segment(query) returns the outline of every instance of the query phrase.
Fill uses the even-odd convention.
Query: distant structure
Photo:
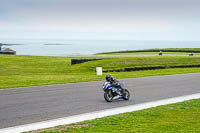
[[[162,51],[160,51],[159,56],[162,56],[163,55]]]
[[[194,56],[194,53],[192,52],[188,55],[190,56]]]
[[[3,43],[2,45],[0,42],[0,52],[2,49]]]
[[[16,51],[13,50],[9,48],[7,48],[3,50],[2,48],[3,44],[4,46],[5,44],[0,43],[0,54],[5,54],[16,55]]]

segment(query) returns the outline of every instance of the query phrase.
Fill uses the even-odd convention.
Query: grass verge
[[[64,125],[51,128],[47,129],[34,131],[29,133],[38,133],[36,132],[43,133],[76,133],[78,132],[83,133],[87,132],[88,133],[105,133],[109,132],[118,133],[170,133],[195,133],[200,132],[200,99],[194,99],[196,100],[191,100],[179,103],[161,106],[147,109],[139,111],[121,114],[97,119],[78,123],[69,125]]]
[[[93,61],[81,64],[73,65],[70,64],[71,58],[61,57],[51,57],[29,56],[22,56],[4,55],[0,55],[0,89],[21,87],[46,85],[55,84],[69,83],[84,82],[102,80],[104,80],[104,78],[107,73],[105,73],[101,76],[96,76],[95,68],[99,66],[103,67],[103,70],[122,69],[128,67],[137,67],[158,66],[162,66],[185,65],[200,64],[200,57],[139,57],[115,57],[103,60]],[[200,68],[171,68],[173,69],[153,70],[138,71],[128,72],[110,72],[114,77],[119,78],[132,78],[149,76],[166,75],[186,73],[193,73],[200,72]]]

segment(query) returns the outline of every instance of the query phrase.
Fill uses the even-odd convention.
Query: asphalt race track
[[[107,109],[142,103],[147,102],[164,99],[191,94],[200,93],[200,73],[193,74],[185,74],[165,76],[148,77],[142,78],[127,79],[119,80],[125,83],[125,87],[130,91],[131,96],[129,101],[115,101],[111,103],[108,103],[104,100],[102,87],[103,81],[70,84],[54,85],[35,87],[29,87],[0,90],[0,128],[4,128],[42,121],[75,115]]]

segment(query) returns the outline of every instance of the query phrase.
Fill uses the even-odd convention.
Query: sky
[[[19,39],[79,39],[112,40],[181,40],[200,41],[200,0],[2,0],[0,3],[0,38]]]

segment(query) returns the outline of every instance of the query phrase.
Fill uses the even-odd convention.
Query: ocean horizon
[[[0,39],[0,43],[5,44],[11,44],[13,45],[3,46],[3,48],[10,48],[16,51],[18,56],[19,55],[28,55],[49,56],[60,56],[79,55],[89,55],[102,52],[118,51],[127,50],[139,50],[143,49],[160,48],[200,48],[200,41],[154,41],[132,40],[73,40],[51,39]]]

